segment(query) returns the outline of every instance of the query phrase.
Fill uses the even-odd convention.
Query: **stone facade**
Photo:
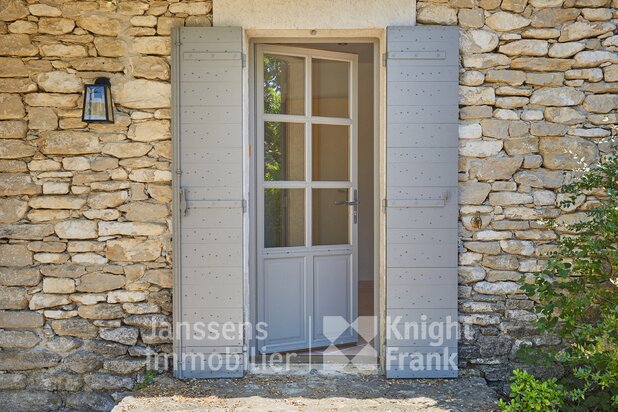
[[[564,229],[550,229],[542,223],[542,219],[559,217],[560,224],[575,222],[582,217],[582,211],[595,204],[594,194],[579,196],[576,207],[566,209],[559,205],[563,197],[556,190],[572,177],[575,171],[616,150],[607,140],[616,133],[618,102],[618,0],[438,0],[417,3],[418,24],[459,25],[461,29],[460,114],[460,245],[459,296],[460,320],[466,331],[460,343],[460,366],[466,373],[480,374],[493,386],[502,390],[515,364],[515,353],[520,347],[547,344],[548,337],[539,336],[531,323],[535,318],[533,301],[521,293],[516,282],[522,275],[538,272],[544,268],[545,256]]]
[[[134,1],[0,0],[0,349],[0,404],[36,410],[55,407],[109,409],[115,397],[132,388],[143,372],[144,357],[150,353],[171,352],[171,341],[151,333],[151,327],[164,327],[171,322],[171,251],[170,28],[179,25],[211,25],[211,1]],[[461,26],[460,159],[461,196],[460,321],[470,327],[460,345],[461,366],[469,374],[479,374],[497,386],[503,385],[513,366],[514,351],[524,345],[545,343],[531,326],[534,302],[521,294],[515,281],[523,274],[542,270],[544,255],[561,232],[544,227],[538,220],[559,215],[564,222],[574,221],[595,201],[593,195],[580,197],[577,208],[561,209],[556,191],[582,163],[595,161],[613,149],[605,142],[617,120],[618,71],[617,0],[449,0],[417,3],[418,23]],[[82,124],[80,107],[83,85],[100,76],[111,78],[116,106],[116,124]]]
[[[153,334],[151,326],[171,324],[172,297],[171,241],[170,36],[173,25],[212,25],[211,1],[38,1],[0,0],[0,349],[0,409],[29,410],[63,407],[79,409],[110,409],[117,394],[130,390],[142,376],[147,354],[156,352],[171,353],[171,339]],[[101,75],[111,79],[116,107],[115,124],[85,124],[81,122],[82,87]]]

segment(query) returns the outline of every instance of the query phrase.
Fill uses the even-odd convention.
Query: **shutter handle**
[[[181,188],[180,191],[180,209],[182,217],[187,215],[187,209],[186,194],[186,190],[185,188]]]

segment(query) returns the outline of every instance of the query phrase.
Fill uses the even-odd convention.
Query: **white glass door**
[[[256,53],[257,203],[258,230],[257,241],[258,273],[258,322],[264,322],[267,336],[257,342],[261,354],[356,342],[356,333],[351,327],[342,329],[333,317],[339,317],[350,324],[357,318],[357,121],[356,117],[357,55],[322,51],[313,49],[258,44]]]

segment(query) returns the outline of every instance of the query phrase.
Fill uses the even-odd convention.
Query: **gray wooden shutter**
[[[457,191],[458,173],[458,101],[459,35],[457,27],[427,26],[389,27],[387,31],[387,198],[386,202],[387,238],[387,325],[385,363],[387,378],[457,377],[457,329],[458,201]],[[443,341],[433,335],[441,327]]]
[[[174,247],[175,289],[174,303],[176,357],[175,372],[178,377],[242,377],[244,370],[243,339],[243,202],[242,111],[242,29],[237,27],[183,27],[174,31],[173,76],[173,115],[175,175],[174,181],[175,237]],[[233,325],[234,332],[224,335],[224,324]]]

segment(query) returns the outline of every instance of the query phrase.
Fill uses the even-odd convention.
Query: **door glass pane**
[[[264,75],[264,112],[268,114],[280,114],[303,115],[305,103],[305,59],[300,57],[265,54],[263,59]]]
[[[304,189],[265,189],[264,196],[264,244],[265,248],[278,247],[305,246],[305,193]]]
[[[264,181],[272,181],[305,180],[305,125],[296,123],[272,122],[264,122]]]
[[[350,207],[344,204],[338,205],[335,203],[348,200],[348,189],[312,189],[312,231],[313,245],[326,245],[349,244],[349,219]]]
[[[345,62],[319,59],[312,59],[312,116],[342,117],[349,118],[349,63]]]
[[[314,124],[312,127],[312,179],[315,181],[349,181],[349,127],[337,125],[320,125]]]

